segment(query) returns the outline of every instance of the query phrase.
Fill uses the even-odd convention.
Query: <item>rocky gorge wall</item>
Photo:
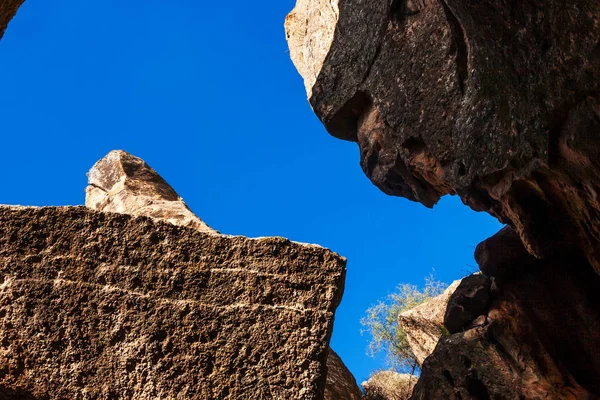
[[[599,145],[600,113],[600,3],[594,0],[569,1],[541,0],[521,1],[395,0],[299,0],[284,22],[292,59],[304,80],[311,107],[332,136],[358,143],[362,171],[386,194],[405,197],[431,207],[444,195],[458,195],[471,209],[488,212],[509,226],[479,246],[476,255],[484,282],[463,281],[451,297],[444,322],[451,334],[443,339],[423,364],[422,375],[412,395],[416,399],[527,399],[532,398],[583,399],[600,398],[598,359],[600,352],[600,301],[598,297],[600,265]]]

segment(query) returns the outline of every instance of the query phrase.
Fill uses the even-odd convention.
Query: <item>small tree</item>
[[[415,355],[409,345],[406,333],[398,324],[398,316],[403,312],[411,309],[442,293],[446,286],[443,282],[436,281],[432,273],[425,281],[425,285],[422,289],[410,284],[401,284],[397,286],[396,291],[389,295],[382,301],[369,308],[366,312],[366,316],[361,319],[361,323],[365,328],[362,333],[368,332],[371,337],[367,351],[368,356],[374,356],[381,352],[385,353],[388,367],[398,372],[414,374],[418,367]]]

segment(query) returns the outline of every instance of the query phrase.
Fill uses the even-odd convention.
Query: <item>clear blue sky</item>
[[[332,345],[360,382],[374,369],[383,368],[382,361],[365,356],[367,337],[360,334],[360,318],[371,304],[388,294],[401,282],[420,284],[433,268],[438,278],[449,283],[474,268],[473,253],[475,245],[501,228],[490,216],[471,211],[456,198],[445,198],[434,210],[381,193],[362,175],[357,145],[330,138],[310,109],[301,80],[289,59],[283,26],[284,16],[293,8],[294,0],[206,2],[188,0],[26,1],[0,43],[2,144],[0,148],[0,168],[3,172],[0,203],[32,205],[83,205],[87,170],[111,149],[123,149],[144,159],[155,168],[208,224],[225,233],[258,236],[274,235],[325,246],[349,258],[345,296],[336,316]]]

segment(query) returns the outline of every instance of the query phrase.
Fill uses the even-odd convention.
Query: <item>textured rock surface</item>
[[[362,383],[365,400],[405,400],[409,399],[417,380],[416,376],[408,374],[402,374],[392,371],[381,371],[376,373],[366,381]]]
[[[16,13],[20,5],[24,3],[24,0],[0,0],[0,39],[1,39],[10,21]]]
[[[254,398],[315,399],[323,397],[325,365],[334,312],[341,298],[346,261],[334,253],[316,246],[300,245],[281,238],[255,239],[208,234],[143,218],[91,211],[84,208],[30,208],[0,207],[0,333],[0,391],[7,398],[20,399],[29,394],[35,399],[122,398],[152,399],[157,398]]]
[[[89,208],[108,211],[115,211],[136,216],[144,216],[182,226],[186,226],[204,232],[215,232],[202,222],[199,217],[192,213],[170,186],[152,169],[142,160],[123,151],[112,151],[95,165],[88,174],[90,183],[86,191],[87,195],[86,203]],[[325,399],[334,400],[359,400],[362,396],[354,378],[343,362],[331,348],[327,360],[327,376],[325,390]],[[104,186],[111,189],[100,189]]]
[[[119,150],[111,152],[95,164],[88,173],[88,186],[86,190],[86,206],[94,210],[114,212],[128,214],[135,216],[145,216],[206,232],[215,232],[190,210],[179,195],[174,190],[159,174],[141,159]]]
[[[581,249],[599,273],[600,233],[598,191],[600,187],[600,147],[596,138],[600,123],[600,2],[593,0],[557,0],[467,2],[456,0],[386,0],[338,0],[336,18],[310,18],[317,13],[328,14],[328,2],[300,0],[298,8],[307,4],[313,8],[298,24],[304,24],[306,31],[334,31],[333,39],[316,79],[300,68],[308,85],[311,105],[330,133],[342,139],[358,141],[362,168],[370,179],[386,193],[406,197],[432,207],[444,194],[457,194],[474,209],[488,211],[515,228],[531,253],[540,257],[552,255],[557,243]],[[298,42],[290,41],[290,53],[309,54],[319,43],[312,39],[303,41],[303,50],[297,50]]]
[[[399,315],[398,322],[406,333],[409,345],[414,353],[420,367],[423,362],[434,350],[444,330],[444,317],[448,302],[461,281],[457,280],[450,285],[442,294],[433,298],[425,303],[418,306]]]
[[[362,394],[357,384],[355,379],[351,373],[347,368],[339,356],[330,348],[327,360],[327,373],[324,397],[325,400],[362,400]]]
[[[484,275],[480,274],[475,274],[464,278],[449,299],[445,312],[443,324],[450,333],[455,333],[463,331],[478,317],[485,314],[488,308],[491,297],[491,287],[492,283],[491,279]]]
[[[480,318],[463,332],[443,337],[433,353],[423,364],[421,377],[414,391],[414,399],[600,399],[600,334],[600,308],[599,304],[600,280],[584,257],[571,254],[530,265],[530,255],[523,250],[525,268],[520,268],[518,260],[513,258],[519,273],[492,285],[498,286],[484,317]],[[493,243],[499,241],[498,236],[488,239]],[[460,286],[454,294],[461,298]]]

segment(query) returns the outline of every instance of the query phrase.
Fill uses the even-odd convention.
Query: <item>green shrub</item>
[[[369,308],[366,312],[366,316],[361,319],[361,323],[364,327],[362,333],[368,333],[371,337],[367,351],[368,356],[374,356],[381,352],[385,354],[388,368],[400,372],[414,374],[418,367],[415,356],[408,344],[407,336],[403,329],[398,325],[398,316],[403,312],[411,309],[442,293],[446,289],[446,284],[436,280],[432,274],[426,279],[423,289],[411,284],[400,284],[393,293]]]

